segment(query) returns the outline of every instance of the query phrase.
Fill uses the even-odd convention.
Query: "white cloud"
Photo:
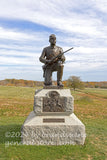
[[[0,74],[0,80],[2,79],[11,78],[9,79],[13,78],[20,79],[35,80],[43,80],[42,77],[41,70],[36,66],[37,67],[31,66],[20,66],[22,67],[18,66],[14,67],[12,66],[10,67],[2,67],[0,68],[0,72],[4,74]]]
[[[26,58],[25,56],[24,58],[22,57],[18,58],[14,57],[0,56],[0,64],[3,65],[17,65],[15,64],[20,65],[32,65],[37,66],[35,65],[39,66],[38,65],[40,66],[40,64],[39,60],[35,57],[35,60],[34,57]]]
[[[25,45],[25,43],[23,44],[24,43],[19,44],[21,43],[14,44],[12,43],[7,45],[7,44],[0,44],[0,55],[3,54],[8,54],[11,50],[15,56],[15,54],[17,51],[20,55],[21,54],[23,53],[20,51],[25,51],[23,52],[27,51],[30,55],[29,50],[31,52],[35,52],[31,54],[35,54],[38,50],[41,50],[41,48],[39,45],[37,49],[37,46],[36,46],[28,41],[27,41]],[[8,43],[8,41],[6,42]]]
[[[107,0],[102,0],[101,2],[98,0],[77,0],[73,1],[69,0],[60,0],[56,1],[52,0],[31,0],[33,1],[27,0],[4,0],[0,2],[0,17],[5,18],[19,20],[25,20],[39,24],[54,29],[58,34],[58,41],[65,51],[67,48],[74,46],[74,50],[72,50],[71,55],[67,53],[66,57],[67,61],[71,61],[71,63],[65,63],[65,71],[71,72],[71,68],[72,69],[77,72],[99,70],[105,68],[107,63],[106,59],[107,47],[106,35],[107,31],[106,23],[103,19],[103,14],[107,12]],[[45,44],[48,44],[48,40],[49,32],[41,31],[43,32],[28,30],[20,30],[17,28],[12,29],[4,28],[0,26],[0,41],[4,40],[8,44],[0,44],[1,49],[0,50],[0,63],[3,65],[7,64],[9,65],[13,64],[14,65],[26,65],[33,66],[37,65],[40,68],[40,63],[38,59],[40,55],[42,49]],[[18,68],[14,68],[18,71],[22,71]],[[17,43],[14,44],[14,41],[17,41]],[[11,73],[13,73],[12,70],[11,68]],[[11,40],[11,43],[8,41]],[[37,75],[40,77],[40,74]],[[9,68],[6,69],[9,70]]]
[[[42,41],[42,39],[44,39],[46,34],[45,31],[43,35],[41,32],[34,32],[28,33],[30,32],[27,33],[19,31],[17,30],[19,29],[13,29],[15,30],[9,29],[5,29],[7,28],[0,27],[0,39],[6,39],[10,40],[8,39],[13,40],[24,41],[28,41],[28,39],[30,43],[30,39],[32,41]]]
[[[76,72],[80,72],[85,71],[87,72],[92,71],[92,72],[96,70],[104,70],[104,68],[107,68],[107,48],[91,48],[81,47],[77,47],[75,48],[74,49],[70,54],[66,54],[66,62],[65,66],[66,70],[70,72],[70,70],[72,70]]]
[[[72,32],[76,33],[85,34],[89,36],[100,36],[105,37],[105,31],[107,31],[106,28],[102,30],[102,22],[99,18],[99,17],[92,16],[90,12],[93,10],[90,10],[89,12],[90,14],[84,12],[84,14],[76,12],[75,9],[81,9],[78,7],[84,7],[87,3],[87,7],[90,6],[88,7],[92,6],[93,2],[93,0],[91,1],[88,0],[86,3],[82,0],[74,2],[70,0],[60,0],[55,2],[52,0],[53,1],[48,0],[44,1],[45,0],[36,1],[32,1],[32,2],[29,0],[25,1],[15,0],[17,1],[8,0],[8,2],[5,0],[3,1],[1,1],[0,14],[1,17],[20,19],[31,21],[53,28],[55,28],[61,30],[65,32]],[[98,5],[98,0],[97,3]]]
[[[101,11],[105,13],[107,13],[107,0],[101,0],[103,1],[96,0],[92,0],[94,5],[97,7],[95,8],[97,8]]]
[[[11,56],[16,56],[20,57],[18,56],[22,57],[22,56],[36,58],[37,59],[40,55],[40,53],[35,52],[37,53],[28,52],[24,51],[26,52],[22,51],[8,50],[9,49],[5,50],[7,49],[1,49],[0,52],[0,56],[8,56],[6,57]]]
[[[33,38],[34,40],[34,36],[29,35],[24,33],[13,31],[14,30],[5,29],[1,27],[0,28],[0,38],[7,39],[20,40],[25,39],[23,40],[29,39],[29,40]]]

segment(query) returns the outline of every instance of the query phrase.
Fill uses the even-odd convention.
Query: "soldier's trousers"
[[[52,64],[47,66],[47,68],[45,70],[45,80],[44,84],[47,85],[52,85],[52,72],[57,71],[57,84],[62,81],[63,69],[64,65],[60,63],[54,63]]]

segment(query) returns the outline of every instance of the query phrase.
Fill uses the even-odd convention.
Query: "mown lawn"
[[[75,91],[71,91],[71,92],[75,99],[74,106],[75,109],[74,112],[81,121],[85,124],[86,128],[86,133],[87,135],[85,143],[83,146],[74,145],[56,146],[38,146],[34,145],[34,146],[21,145],[21,137],[20,130],[22,125],[24,121],[28,115],[33,109],[33,105],[34,95],[36,88],[18,87],[0,86],[0,160],[107,160],[106,154],[107,150],[106,151],[107,125],[107,90],[99,89],[88,89]]]

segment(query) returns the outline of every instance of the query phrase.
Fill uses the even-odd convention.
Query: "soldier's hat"
[[[49,37],[49,39],[53,38],[57,39],[56,38],[55,34],[51,34]]]

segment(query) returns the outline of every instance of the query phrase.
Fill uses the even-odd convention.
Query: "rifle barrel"
[[[65,53],[73,49],[73,47],[69,49],[61,53]]]

